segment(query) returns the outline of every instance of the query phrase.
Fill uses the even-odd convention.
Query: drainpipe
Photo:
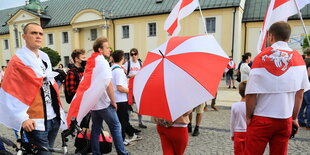
[[[246,51],[247,37],[247,22],[245,22],[245,30],[244,43],[244,55]]]
[[[234,43],[235,29],[235,21],[236,7],[234,8],[233,19],[233,27],[232,40],[232,46],[231,53],[232,59],[234,57],[234,53],[233,55],[234,51]]]
[[[116,39],[115,32],[115,24],[113,19],[111,19],[113,27],[113,45],[114,51],[116,48],[116,46],[115,39],[116,41],[115,37]]]

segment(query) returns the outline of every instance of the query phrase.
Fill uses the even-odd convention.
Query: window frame
[[[66,30],[65,32],[62,32],[62,40],[63,38],[62,42],[65,43],[69,43],[69,34]],[[66,33],[66,37],[65,35]]]
[[[48,39],[48,45],[54,45],[54,42],[53,33],[49,33],[48,35],[47,33]]]
[[[98,33],[97,28],[92,28],[94,29],[90,29],[90,40],[93,41],[97,39],[98,35]],[[95,32],[97,33],[94,33]],[[95,35],[94,36],[94,34],[95,34]]]
[[[207,33],[216,33],[216,17],[206,17],[205,19],[207,31]]]
[[[4,50],[10,49],[9,48],[9,44],[8,39],[4,39],[3,41],[5,42],[3,42],[4,46]]]
[[[129,28],[130,29],[129,26],[130,25],[123,25],[122,28],[122,39],[126,39],[130,38],[130,31]],[[124,32],[127,30],[127,33]],[[125,29],[126,27],[127,29]]]
[[[152,23],[148,23],[148,37],[153,37],[157,36],[157,26],[156,22],[150,22]]]

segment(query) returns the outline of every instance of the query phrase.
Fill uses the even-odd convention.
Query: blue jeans
[[[309,90],[304,93],[303,101],[301,106],[300,111],[298,115],[298,119],[299,123],[306,123],[306,126],[309,127],[310,127],[310,92]],[[304,118],[304,114],[305,112],[305,116]],[[307,121],[304,120],[306,119]]]
[[[3,142],[0,142],[0,151],[5,150],[5,148]]]
[[[30,143],[40,146],[42,146],[51,149],[53,148],[56,137],[57,136],[60,125],[60,119],[56,118],[49,120],[46,121],[46,131],[42,131],[34,130],[31,132],[27,132],[26,135]],[[37,154],[42,155],[50,155],[53,153],[45,151],[41,151]]]
[[[93,155],[101,155],[99,144],[99,138],[98,138],[100,134],[101,133],[103,120],[105,121],[109,128],[113,139],[116,150],[119,155],[124,155],[128,154],[124,146],[121,131],[121,125],[118,118],[117,114],[113,106],[111,104],[110,106],[104,109],[91,111],[92,123],[91,142],[91,147]]]

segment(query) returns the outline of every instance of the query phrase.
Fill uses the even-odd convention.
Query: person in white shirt
[[[118,155],[127,155],[128,153],[125,148],[122,137],[121,132],[121,126],[116,112],[118,108],[118,106],[115,101],[113,86],[111,81],[112,77],[112,73],[108,62],[104,59],[101,65],[105,68],[101,71],[105,77],[102,82],[102,84],[108,81],[108,86],[102,95],[99,100],[93,108],[91,112],[92,122],[91,143],[92,155],[100,155],[101,153],[100,151],[99,140],[98,138],[101,132],[103,120],[106,122],[110,130],[116,150]],[[108,40],[105,38],[97,38],[95,41],[93,46],[94,52],[98,52],[106,58],[110,57],[111,52]],[[87,71],[87,66],[86,69]]]
[[[115,63],[111,66],[112,74],[112,82],[114,91],[115,101],[117,105],[118,109],[117,110],[117,114],[122,127],[122,134],[123,140],[125,145],[130,145],[130,142],[137,140],[141,140],[142,138],[134,133],[134,129],[129,122],[128,103],[128,90],[129,92],[127,78],[122,66],[124,62],[125,58],[124,57],[124,52],[121,50],[115,50],[112,54],[113,59]],[[127,134],[131,137],[129,140],[125,139],[125,133],[127,130]]]
[[[243,155],[244,153],[245,144],[246,132],[247,125],[246,122],[246,114],[245,95],[246,81],[244,81],[239,84],[239,93],[241,96],[241,101],[239,102],[234,103],[231,107],[231,115],[230,124],[231,140],[234,141],[234,154],[237,155]]]
[[[291,29],[289,24],[283,21],[272,24],[269,30],[268,39],[271,46],[265,49],[255,57],[246,87],[246,107],[247,129],[245,151],[245,155],[256,154],[263,154],[265,150],[267,143],[269,143],[270,153],[272,155],[286,155],[288,150],[288,141],[290,137],[294,135],[294,131],[298,132],[299,126],[297,119],[297,116],[302,102],[304,90],[309,90],[309,84],[306,67],[302,57],[298,52],[293,50],[288,46],[288,42],[291,33]]]
[[[130,55],[131,59],[124,64],[124,67],[126,71],[127,77],[130,78],[134,77],[139,71],[142,67],[142,62],[139,58],[139,53],[137,49],[136,48],[132,48],[130,51]],[[142,115],[139,115],[138,113],[139,127],[142,128],[147,128],[147,126],[143,124],[142,119]]]
[[[243,55],[242,57],[242,61],[245,63],[242,63],[240,68],[241,78],[241,82],[244,81],[246,81],[248,79],[250,71],[249,63],[251,62],[251,57],[247,55]]]

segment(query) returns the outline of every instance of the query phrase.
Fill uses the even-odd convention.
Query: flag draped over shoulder
[[[84,75],[79,85],[75,95],[70,105],[67,118],[68,126],[71,122],[71,117],[75,117],[79,124],[81,123],[82,119],[86,116],[89,111],[93,109],[93,108],[102,96],[102,95],[106,90],[111,80],[111,70],[106,68],[105,67],[105,63],[107,63],[103,55],[97,52],[94,52],[91,57],[87,60],[87,64],[84,73]]]
[[[40,66],[34,53],[25,47],[17,51],[10,61],[4,77],[0,91],[0,112],[1,116],[0,119],[0,123],[1,123],[8,127],[17,130],[21,130],[22,122],[30,118],[27,112],[28,108],[31,106],[40,90],[43,82],[43,78],[48,78],[51,83],[56,91],[58,96],[58,100],[60,101],[57,83],[55,82],[54,78],[58,73],[53,72],[50,63],[49,57],[43,52],[39,50],[39,56],[43,61],[47,62],[48,66],[44,74]],[[65,118],[61,103],[59,101],[60,107],[60,113],[62,118]],[[40,129],[36,128],[36,130],[43,130],[45,129]],[[62,121],[65,123],[65,120]]]
[[[280,50],[270,47],[267,48],[258,55],[254,59],[252,68],[250,72],[248,83],[247,82],[246,94],[279,93],[293,92],[301,89],[305,89],[305,90],[309,89],[309,84],[308,77],[304,61],[301,55],[296,51],[290,51]]]
[[[271,0],[266,14],[265,17],[263,25],[259,39],[257,48],[258,52],[260,52],[265,49],[266,45],[267,37],[267,32],[272,24],[277,22],[280,21],[287,21],[289,17],[298,13],[299,11],[296,6],[295,1],[295,0]],[[297,4],[299,9],[301,9],[306,5],[310,3],[310,0],[296,0],[296,1]]]
[[[165,23],[164,28],[170,35],[175,36],[180,32],[181,27],[179,21],[193,12],[199,5],[199,1],[197,0],[179,0],[179,1],[169,15]]]

